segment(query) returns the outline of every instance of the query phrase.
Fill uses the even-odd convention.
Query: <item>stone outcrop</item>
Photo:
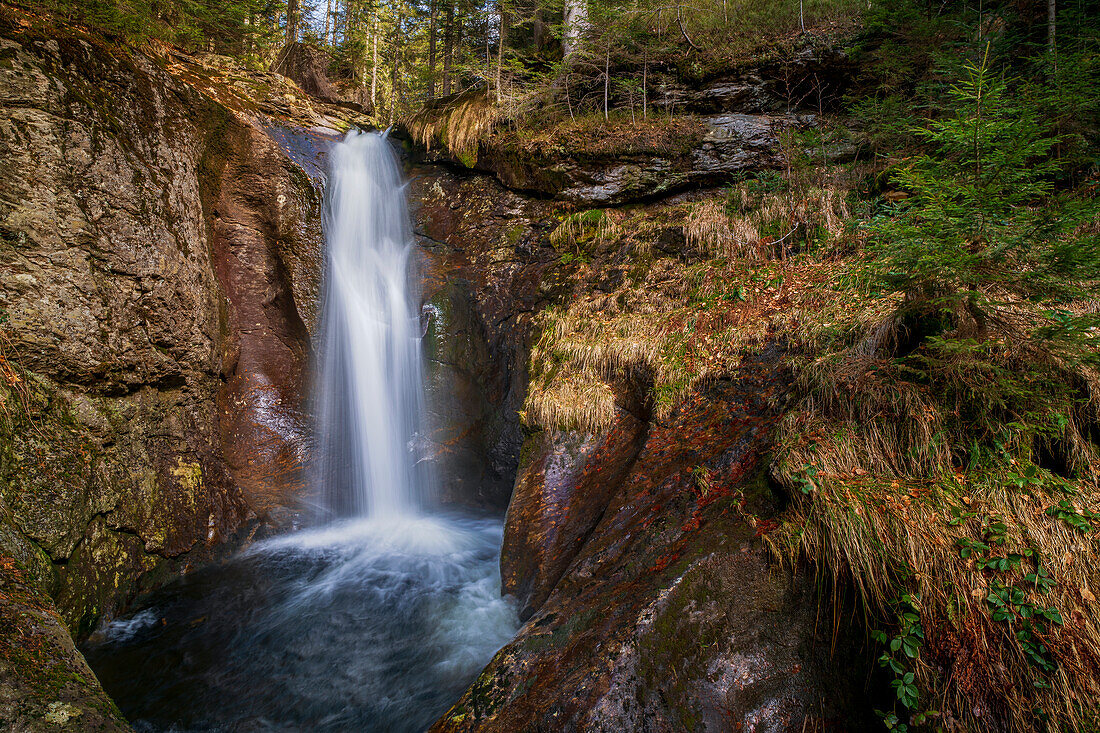
[[[846,55],[836,49],[809,46],[702,80],[684,81],[668,71],[656,74],[649,104],[652,109],[679,115],[655,126],[663,131],[674,130],[673,136],[659,135],[647,144],[648,125],[628,126],[625,140],[590,146],[586,138],[613,138],[614,122],[605,130],[597,120],[581,139],[521,139],[541,131],[524,130],[491,134],[473,150],[457,155],[436,148],[418,153],[428,160],[446,162],[493,175],[508,188],[585,207],[607,207],[649,200],[688,189],[725,184],[737,175],[782,167],[792,150],[784,139],[785,132],[807,130],[818,126],[820,113],[830,111],[852,82],[854,68]],[[842,136],[825,143],[824,156],[832,163],[852,158],[856,149]],[[446,101],[421,116],[447,115]],[[820,155],[821,147],[809,152]]]
[[[750,64],[688,83],[673,78],[656,80],[650,103],[656,108],[681,113],[686,112],[707,115],[735,112],[750,114],[780,114],[800,110],[821,111],[831,109],[850,87],[857,68],[843,50],[826,46],[807,45],[790,53],[775,53],[773,58],[757,58]]]
[[[720,185],[737,173],[778,168],[782,162],[780,138],[784,130],[805,127],[813,123],[813,115],[774,115],[730,113],[698,118],[698,136],[666,150],[629,154],[586,156],[522,150],[491,141],[482,145],[474,164],[477,169],[491,173],[508,187],[590,207],[612,206],[657,197],[695,186]]]
[[[611,432],[596,438],[563,434],[530,437],[508,517],[502,564],[506,585],[521,594],[528,620],[513,642],[500,651],[467,693],[435,726],[436,731],[616,731],[735,730],[798,731],[832,726],[855,730],[868,723],[859,707],[863,665],[850,657],[851,639],[831,637],[832,622],[818,623],[819,607],[808,578],[772,567],[760,540],[779,508],[764,479],[764,457],[784,382],[777,349],[773,346],[747,362],[739,374],[710,387],[678,408],[667,421],[640,426],[637,417],[623,412]]]
[[[760,537],[773,526],[780,507],[764,478],[772,424],[781,410],[786,380],[777,346],[748,361],[741,373],[701,391],[664,421],[655,422],[635,400],[624,399],[612,429],[600,434],[529,430],[508,419],[522,404],[531,325],[537,311],[568,299],[578,286],[547,239],[563,210],[554,203],[523,197],[502,188],[492,177],[427,166],[414,169],[412,192],[418,231],[435,254],[433,300],[465,314],[440,316],[452,333],[470,334],[467,346],[440,359],[464,372],[483,407],[457,410],[458,415],[498,415],[497,420],[459,420],[453,432],[479,433],[517,473],[508,511],[501,561],[502,583],[526,623],[435,729],[520,731],[617,730],[801,730],[830,725],[855,730],[865,723],[859,699],[865,666],[842,623],[839,639],[807,576],[774,567]],[[477,476],[484,480],[491,462],[483,457]]]
[[[318,47],[304,42],[293,42],[283,47],[271,67],[271,71],[291,79],[302,91],[319,100],[361,111],[370,105],[369,93],[349,71],[343,80],[334,70],[333,59],[329,53]]]
[[[0,9],[0,298],[0,560],[14,564],[42,599],[52,599],[66,627],[78,635],[169,574],[216,555],[228,540],[284,520],[302,498],[301,468],[308,452],[301,401],[321,269],[319,154],[336,127],[347,127],[347,111],[310,101],[281,76],[234,73],[173,53],[158,57],[114,47],[87,33],[37,29],[35,18]]]

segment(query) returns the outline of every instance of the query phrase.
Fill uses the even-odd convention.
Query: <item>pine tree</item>
[[[1052,153],[1058,141],[1039,102],[1022,91],[1013,96],[1006,81],[991,70],[987,53],[979,63],[966,64],[962,80],[950,90],[952,112],[917,132],[930,149],[896,171],[896,183],[911,196],[873,224],[876,246],[873,270],[888,287],[904,294],[906,312],[940,321],[957,335],[982,340],[1026,303],[1044,311],[1063,336],[1073,332],[1086,341],[1095,316],[1070,317],[1064,308],[1073,301],[1097,296],[1096,274],[1100,271],[1100,236],[1088,222],[1096,215],[1096,206],[1087,201],[1060,200],[1052,185],[1059,165]]]

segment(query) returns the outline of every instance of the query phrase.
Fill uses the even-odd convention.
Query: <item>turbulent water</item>
[[[149,597],[135,614],[105,626],[83,649],[104,686],[139,731],[421,731],[443,713],[516,628],[515,610],[501,597],[498,567],[501,521],[433,511],[431,473],[424,455],[424,406],[416,273],[411,271],[412,241],[399,166],[383,136],[352,133],[330,153],[326,231],[328,256],[315,403],[318,444],[316,479],[326,500],[323,526],[257,543],[226,562],[183,577]]]
[[[358,520],[279,538],[255,546],[226,564],[201,570],[157,593],[138,614],[110,625],[84,649],[104,686],[139,731],[421,731],[443,713],[514,630],[514,609],[500,597],[496,566],[501,524],[492,520],[434,517],[402,521]]]

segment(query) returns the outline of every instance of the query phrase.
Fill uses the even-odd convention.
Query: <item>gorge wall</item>
[[[767,479],[774,425],[783,412],[790,379],[780,336],[747,356],[739,369],[692,392],[668,415],[658,416],[646,399],[645,370],[623,374],[615,389],[615,415],[608,429],[554,429],[523,415],[532,349],[545,330],[538,314],[587,297],[614,297],[615,252],[596,253],[588,265],[568,263],[549,236],[568,214],[558,203],[510,192],[491,176],[432,166],[413,167],[411,192],[418,235],[435,250],[451,290],[473,305],[460,327],[482,335],[506,409],[496,411],[495,444],[502,455],[519,457],[507,516],[501,562],[504,592],[514,597],[525,625],[433,730],[751,730],[854,729],[874,724],[866,701],[869,673],[859,636],[838,608],[821,602],[809,576],[775,566],[761,539],[775,524],[784,500]],[[681,223],[669,222],[645,235],[663,242],[655,257],[689,261],[699,257],[685,239]],[[468,367],[484,361],[467,351],[449,358]]]
[[[123,50],[89,34],[41,27],[40,20],[4,8],[0,22],[0,405],[0,613],[5,631],[0,642],[0,720],[16,731],[72,720],[76,730],[118,718],[77,653],[65,629],[80,637],[143,590],[220,552],[227,542],[288,521],[304,499],[301,469],[308,448],[301,403],[320,274],[321,194],[310,150],[348,123],[347,113],[307,101],[292,83],[270,74],[237,78],[188,57]]]

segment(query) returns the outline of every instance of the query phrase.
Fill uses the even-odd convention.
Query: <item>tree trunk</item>
[[[604,89],[604,111],[605,121],[609,120],[609,82],[610,78],[609,73],[609,62],[610,38],[606,43],[605,58]]]
[[[390,102],[389,125],[393,124],[396,118],[396,110],[399,93],[399,69],[401,56],[403,49],[401,43],[402,38],[401,29],[403,18],[403,8],[399,6],[397,18],[394,25],[392,38],[393,60],[391,75],[391,97]]]
[[[588,27],[588,7],[587,0],[565,0],[564,9],[563,59],[568,60],[579,50],[581,40]]]
[[[436,43],[437,27],[438,5],[439,0],[431,0],[430,5],[429,27],[428,34],[428,98],[432,100],[435,96],[436,81],[435,79],[436,59]]]
[[[444,34],[443,73],[443,96],[451,94],[452,78],[451,80],[454,34],[454,22],[455,8],[452,0],[448,0],[445,23]]]
[[[532,43],[535,50],[540,52],[544,49],[546,42],[546,23],[543,16],[543,10],[540,4],[533,10],[531,25],[532,31]]]
[[[298,37],[298,27],[300,16],[299,0],[287,0],[287,7],[286,44],[295,43]]]
[[[371,109],[373,115],[377,110],[377,83],[378,61],[378,41],[379,27],[377,15],[376,14],[373,22],[372,43],[373,47],[372,56],[371,87]]]
[[[1056,0],[1047,0],[1047,50],[1053,60],[1056,50]]]
[[[503,57],[504,48],[509,26],[508,15],[504,0],[498,1],[499,23],[499,33],[497,55],[496,82],[496,97],[498,101],[501,99],[501,84]]]
[[[329,39],[330,29],[330,24],[332,13],[332,0],[326,0],[326,7],[324,29],[324,40],[326,44],[333,45]]]

